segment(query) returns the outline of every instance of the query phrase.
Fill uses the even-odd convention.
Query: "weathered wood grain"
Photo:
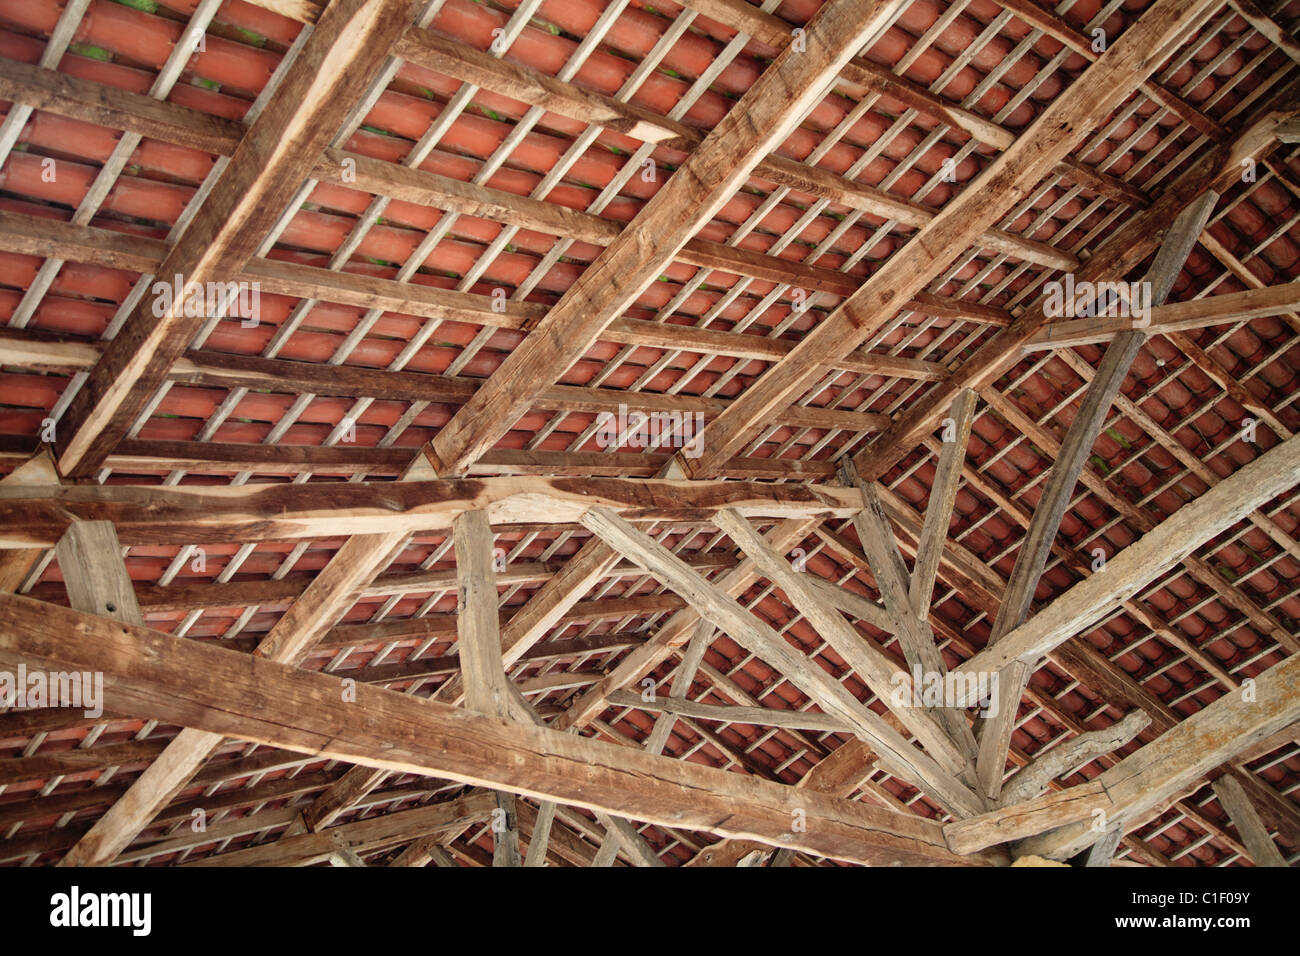
[[[1095,810],[1109,811],[1113,803],[1102,784],[1092,782],[1039,796],[1024,802],[1001,807],[975,817],[945,824],[944,834],[950,848],[959,853],[973,852],[1049,830],[1077,821],[1091,819]]]
[[[1292,656],[1256,677],[1253,695],[1234,690],[1197,712],[1095,778],[1106,789],[1115,806],[1107,814],[1111,823],[1137,820],[1201,779],[1208,771],[1272,733],[1294,722],[1300,714],[1300,656]],[[1064,860],[1084,849],[1101,836],[1087,824],[1076,823],[1026,839],[1017,847],[1017,855],[1032,854]]]
[[[444,778],[567,803],[671,826],[750,838],[826,856],[869,863],[998,863],[1001,855],[960,857],[948,851],[938,824],[782,786],[540,728],[512,724],[433,702],[359,685],[355,702],[344,701],[337,678],[72,611],[13,595],[0,595],[0,661],[42,661],[104,672],[113,706],[187,726],[353,763]],[[806,809],[807,831],[790,832],[794,806]]]
[[[253,484],[225,487],[65,486],[56,488],[0,486],[0,548],[52,547],[73,520],[112,520],[123,544],[207,543],[445,530],[462,511],[486,509],[492,524],[578,522],[591,507],[609,508],[632,520],[701,519],[725,507],[754,518],[844,518],[853,512],[856,493],[828,486],[737,482],[703,482],[591,478],[549,478],[522,476],[364,484]]]
[[[1178,511],[1108,561],[1106,571],[1083,580],[1051,602],[993,646],[982,651],[955,670],[965,673],[996,670],[1016,660],[1031,664],[1088,627],[1116,603],[1127,599],[1206,541],[1269,500],[1295,486],[1300,469],[1300,438],[1292,438],[1260,456]]]

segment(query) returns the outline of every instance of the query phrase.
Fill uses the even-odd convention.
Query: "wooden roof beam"
[[[238,443],[126,440],[104,463],[118,473],[189,471],[230,474],[247,471],[257,474],[296,474],[305,471],[315,474],[364,475],[373,477],[398,474],[408,460],[405,447],[288,445],[272,446]],[[471,476],[544,475],[573,474],[595,477],[654,478],[671,462],[671,454],[631,452],[575,452],[521,449],[492,449],[470,467]],[[739,458],[726,460],[720,468],[720,476],[735,479],[825,480],[835,477],[835,466],[828,462],[811,462],[782,458]]]
[[[297,390],[313,394],[371,397],[386,400],[466,405],[481,387],[481,379],[442,376],[421,372],[393,371],[190,350],[164,375],[167,381],[217,388],[253,388],[292,394]],[[595,387],[552,385],[537,395],[535,407],[552,411],[616,415],[622,409],[653,414],[715,418],[729,406],[730,400]],[[77,342],[59,336],[20,330],[0,330],[0,360],[45,369],[83,369],[100,350],[97,343]],[[778,421],[793,427],[876,431],[888,425],[888,416],[830,408],[802,407],[784,412]],[[270,448],[258,454],[272,460],[289,452]],[[338,454],[317,450],[316,455]],[[126,448],[140,447],[134,440]]]
[[[1256,812],[1266,826],[1277,832],[1286,843],[1293,845],[1300,844],[1300,809],[1287,797],[1279,793],[1277,789],[1249,770],[1247,766],[1251,761],[1249,753],[1241,753],[1235,759],[1235,765],[1228,768],[1228,773],[1241,786]],[[1293,726],[1289,728],[1292,741],[1300,732],[1300,728]],[[1277,748],[1268,746],[1269,741],[1265,740],[1259,746],[1268,747],[1267,753]]]
[[[732,639],[767,662],[826,711],[849,723],[879,756],[883,767],[926,793],[951,812],[964,817],[984,810],[976,797],[950,774],[962,768],[961,753],[934,722],[915,708],[897,716],[927,749],[927,754],[915,749],[887,722],[850,695],[838,681],[718,587],[702,578],[659,544],[607,510],[593,509],[583,518],[584,524],[688,601],[703,618],[726,632]],[[865,667],[864,681],[879,684],[877,678],[888,670],[886,664],[873,662]],[[770,552],[748,553],[765,576],[771,571]],[[823,635],[838,648],[842,645],[833,634]],[[785,581],[793,589],[798,590],[794,582]],[[863,661],[851,654],[859,665]]]
[[[1076,282],[1119,281],[1154,252],[1182,210],[1208,189],[1222,193],[1239,181],[1243,160],[1264,156],[1275,144],[1274,133],[1279,124],[1295,112],[1294,97],[1299,80],[1274,95],[1248,119],[1233,140],[1206,154],[1162,192],[1149,208],[1138,213],[1105,240],[1076,275]],[[964,388],[982,391],[1022,357],[1022,345],[1049,322],[1044,310],[1045,296],[1041,298],[1012,324],[981,346],[939,386],[931,389],[853,458],[859,474],[869,480],[877,480],[938,427],[955,395]]]
[[[1203,232],[1200,238],[1200,244],[1225,266],[1231,274],[1243,283],[1248,290],[1257,290],[1266,288],[1266,284],[1225,246],[1207,230]],[[1293,329],[1300,330],[1300,316],[1293,311],[1283,315]],[[1184,333],[1173,333],[1168,335],[1172,342],[1181,348],[1183,343],[1190,340]],[[1265,159],[1265,165],[1276,173],[1280,169],[1285,170],[1275,159],[1271,161]],[[1284,184],[1291,185],[1291,180],[1278,176]],[[1279,426],[1270,420],[1270,427],[1277,431]],[[1300,184],[1293,191],[1300,197]],[[1198,366],[1204,365],[1204,361],[1196,360]],[[1194,352],[1200,352],[1199,347],[1194,345]]]
[[[655,632],[646,642],[624,658],[604,679],[573,702],[567,710],[551,722],[556,729],[569,730],[585,726],[602,713],[608,706],[608,695],[629,686],[685,645],[702,619],[698,611],[688,606],[676,613]],[[782,522],[768,532],[766,538],[777,551],[787,551],[805,538],[811,529],[821,522],[814,519],[791,519]],[[731,597],[741,596],[759,577],[759,572],[752,559],[746,558],[714,581],[716,587]]]
[[[831,486],[738,482],[704,482],[622,479],[547,478],[526,476],[430,481],[321,484],[250,484],[236,487],[186,486],[76,485],[53,488],[0,486],[0,548],[53,546],[72,520],[113,520],[123,544],[206,543],[328,537],[363,533],[369,537],[398,532],[445,531],[459,513],[480,508],[487,510],[493,524],[577,522],[593,507],[608,508],[639,520],[697,520],[723,508],[733,508],[749,517],[773,519],[847,517],[856,509],[857,492]]]
[[[1011,776],[1001,791],[1001,805],[1006,806],[1033,799],[1050,788],[1053,782],[1080,769],[1102,755],[1112,753],[1129,742],[1150,725],[1151,717],[1139,708],[1130,712],[1122,719],[1102,729],[1081,734],[1038,756]]]
[[[1300,655],[1294,655],[1256,677],[1256,693],[1247,701],[1242,693],[1229,693],[1192,715],[1095,778],[1106,790],[1114,804],[1107,815],[1113,823],[1122,824],[1166,803],[1171,796],[1198,782],[1207,772],[1260,739],[1295,721],[1300,714]],[[1027,839],[1017,847],[1017,855],[1033,854],[1063,860],[1083,850],[1099,837],[1088,823],[1077,823]]]
[[[911,297],[933,279],[985,229],[1030,192],[1051,169],[1074,148],[1082,131],[1104,120],[1131,92],[1132,85],[1148,76],[1214,8],[1214,0],[1156,0],[1065,93],[1043,109],[1017,140],[884,264],[863,286],[806,336],[790,354],[749,386],[727,411],[707,427],[702,435],[703,455],[693,459],[677,456],[684,474],[698,478],[711,474],[716,465],[742,448],[757,425],[798,400],[818,377],[819,356],[851,351],[881,329]]]
[[[387,566],[395,551],[402,547],[408,535],[401,531],[382,534],[351,536],[253,652],[255,657],[294,663],[301,662],[317,642],[354,602],[357,588]],[[181,731],[119,801],[103,815],[61,862],[66,866],[103,865],[112,861],[174,796],[185,786],[221,743],[221,735],[187,727]]]
[[[946,849],[939,824],[805,792],[795,797],[791,788],[535,727],[515,725],[445,705],[359,685],[355,703],[343,700],[337,678],[10,595],[0,595],[0,659],[104,672],[114,706],[194,728],[348,762],[444,778],[554,800],[670,826],[759,839],[829,857],[879,865],[893,862],[998,863],[1000,854],[959,858]],[[806,809],[807,831],[792,833],[789,823],[794,805]]]
[[[401,200],[606,246],[626,224],[562,206],[339,149],[328,148],[311,174],[313,178]],[[0,96],[41,107],[54,113],[228,156],[237,148],[245,129],[239,123],[76,77],[14,61],[0,60]],[[851,294],[859,284],[854,277],[832,270],[693,237],[678,253],[677,261],[775,282],[793,281],[806,288],[840,296]],[[910,225],[921,225],[934,215],[926,207],[788,160],[771,159],[779,168],[775,174],[799,188]],[[987,239],[990,249],[1053,268],[1070,269],[1079,264],[1073,256],[1050,245],[995,231]],[[919,312],[934,308],[942,315],[966,313],[964,320],[1006,325],[1011,315],[989,307],[921,295],[912,303]],[[514,312],[496,313],[484,302],[485,324],[505,323]],[[498,58],[482,54],[494,70],[513,70]],[[136,247],[146,249],[152,241],[165,254],[165,244],[148,239]],[[100,230],[109,243],[123,235]],[[45,235],[45,245],[54,256],[58,253]],[[685,126],[700,141],[704,133]],[[619,322],[610,334],[619,334]]]
[[[873,0],[867,3],[833,0],[822,7],[806,31],[805,53],[791,46],[781,54],[637,215],[635,219],[575,281],[560,300],[424,450],[439,475],[460,475],[504,434],[534,400],[594,344],[605,330],[661,273],[664,266],[725,203],[763,157],[776,148],[828,90],[837,70],[879,30],[902,0]]]
[[[1023,624],[1008,632],[1002,639],[956,669],[961,673],[997,670],[1016,660],[1033,665],[1044,655],[1085,630],[1116,604],[1127,599],[1198,547],[1274,497],[1293,488],[1300,470],[1300,438],[1291,438],[1242,467],[1199,498],[1187,504],[1108,561],[1106,572],[1084,579],[1044,607]]]
[[[1180,559],[1190,577],[1208,589],[1226,606],[1240,613],[1246,621],[1289,651],[1300,652],[1300,640],[1278,621],[1274,615],[1260,607],[1242,589],[1231,582],[1205,558],[1190,552]],[[1084,486],[1119,515],[1137,532],[1149,533],[1159,526],[1158,520],[1113,491],[1096,468],[1088,464],[1079,475]],[[1060,454],[1061,441],[993,388],[983,392],[988,405],[1048,455]],[[1208,655],[1198,654],[1191,643],[1180,638],[1169,628],[1157,625],[1153,628],[1164,639],[1186,651],[1209,673],[1224,680],[1222,667]],[[1127,600],[1123,606],[1140,621],[1147,624],[1159,618],[1135,603]]]
[[[873,485],[859,482],[850,462],[845,462],[840,482],[849,487],[857,487],[863,495],[864,506],[852,520],[892,624],[891,630],[896,636],[914,680],[918,674],[941,679],[947,676],[948,669],[927,620],[929,615],[922,616],[914,610],[911,594],[911,579],[879,495]],[[951,707],[929,709],[961,752],[973,763],[976,753],[975,740],[964,713]],[[969,765],[964,780],[973,787],[975,782],[974,765]],[[940,550],[947,537],[947,517],[943,519],[942,536],[936,545]],[[936,572],[939,558],[936,554],[930,559]],[[942,510],[943,504],[932,495],[931,500]],[[933,585],[932,575],[926,593]],[[925,572],[918,560],[918,571]]]
[[[898,669],[894,662],[869,643],[845,620],[835,602],[826,599],[821,590],[810,586],[811,576],[796,572],[785,558],[771,547],[746,520],[729,509],[715,515],[715,522],[756,564],[767,578],[784,592],[791,603],[808,620],[827,643],[883,702],[891,701],[897,689]],[[893,711],[895,717],[927,747],[946,750],[962,774],[973,770],[974,742],[963,716],[950,711],[904,707]],[[895,634],[907,630],[907,622],[898,620],[898,614],[892,614]],[[908,639],[899,633],[900,641],[906,643]]]
[[[825,733],[838,733],[853,734],[853,730],[844,720],[816,711],[791,710],[769,707],[752,707],[740,705],[723,705],[700,702],[679,695],[657,696],[647,701],[639,694],[623,691],[617,691],[609,695],[609,703],[614,706],[645,710],[649,712],[677,715],[724,723],[738,723],[758,727],[786,728]]]
[[[929,618],[935,580],[941,558],[947,544],[956,495],[960,484],[977,402],[977,394],[965,389],[954,400],[949,418],[951,429],[945,428],[942,445],[919,539],[914,568],[909,581],[908,601],[914,618],[923,622]]]
[[[458,582],[457,601],[457,650],[461,664],[460,681],[464,688],[465,706],[477,712],[509,719],[516,700],[502,655],[502,640],[498,618],[498,596],[493,553],[494,537],[485,512],[476,510],[461,513],[452,525]],[[493,867],[522,867],[514,794],[498,791],[494,796],[496,807],[493,817]]]
[[[1300,307],[1300,283],[1288,282],[1284,284],[1156,306],[1150,309],[1149,324],[1141,324],[1132,317],[1106,316],[1077,319],[1049,324],[1024,344],[1025,353],[1054,350],[1107,342],[1123,332],[1136,331],[1147,337],[1243,321],[1255,318],[1290,313]]]
[[[339,123],[339,104],[355,101],[387,56],[392,43],[413,18],[412,4],[379,0],[335,0],[321,17],[270,102],[243,139],[217,183],[186,230],[170,248],[158,271],[163,276],[183,275],[186,282],[228,281],[244,267],[267,231],[282,211],[282,203],[309,175]],[[153,316],[153,301],[142,301],[127,319],[72,402],[60,429],[59,468],[64,475],[91,476],[144,408],[173,361],[182,353],[203,320],[184,316],[184,302],[175,302],[162,318]]]
[[[1233,775],[1224,775],[1213,781],[1212,788],[1221,806],[1240,835],[1250,854],[1251,858],[1257,866],[1284,867],[1289,866],[1281,852],[1271,838],[1267,828],[1240,782]]]
[[[1097,811],[1108,812],[1113,804],[1104,787],[1095,781],[1046,793],[1014,805],[999,806],[979,816],[946,824],[944,830],[950,848],[959,853],[972,852],[1058,828],[1066,824],[1094,818]]]

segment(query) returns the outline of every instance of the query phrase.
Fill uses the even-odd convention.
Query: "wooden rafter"
[[[626,657],[594,687],[586,692],[552,723],[556,728],[567,730],[584,726],[606,709],[609,694],[629,686],[666,659],[688,642],[702,618],[697,609],[686,607],[676,613],[656,631],[652,637]],[[767,540],[778,550],[786,550],[798,544],[818,522],[811,520],[788,519],[767,533]],[[714,583],[717,588],[731,597],[742,595],[757,579],[759,574],[752,560],[744,560]]]
[[[1150,323],[1137,330],[1146,335],[1158,335],[1238,322],[1247,319],[1288,313],[1300,306],[1300,284],[1288,283],[1280,286],[1261,288],[1188,302],[1160,305],[1150,310]],[[1100,317],[1079,319],[1051,324],[1029,339],[1025,346],[1025,352],[1054,350],[1110,341],[1120,333],[1135,330],[1133,318]]]
[[[1300,42],[1263,11],[1251,0],[1231,0],[1231,4],[1242,16],[1250,24],[1271,42],[1275,44],[1287,54],[1294,62],[1300,63]]]
[[[910,594],[911,578],[897,545],[894,534],[875,488],[858,482],[850,462],[845,462],[844,483],[858,488],[862,493],[864,506],[853,518],[854,526],[869,562],[891,623],[915,682],[918,675],[943,679],[949,673],[926,619],[915,611]],[[947,736],[967,758],[968,765],[964,767],[968,785],[974,782],[973,767],[968,764],[976,755],[975,739],[963,713],[947,706],[930,709],[943,728]],[[947,537],[945,520],[942,539]]]
[[[513,351],[485,384],[440,431],[425,452],[440,475],[460,474],[502,435],[532,402],[596,341],[606,327],[652,282],[705,221],[710,219],[759,162],[779,144],[828,89],[839,68],[870,39],[898,6],[898,0],[873,0],[863,5],[833,0],[821,9],[807,28],[805,53],[790,45],[646,205],[633,222],[570,287],[519,348]]]
[[[1270,734],[1294,722],[1300,712],[1300,657],[1294,656],[1262,673],[1256,682],[1258,696],[1228,694],[1179,723],[1170,730],[1101,774],[1096,780],[1105,787],[1111,804],[1107,812],[1110,820],[1122,823],[1165,803],[1169,797],[1201,778],[1206,771]],[[1090,824],[1076,823],[1025,840],[1017,849],[1022,853],[1063,859],[1089,846],[1100,836]]]
[[[1053,101],[1006,151],[949,203],[852,296],[804,338],[792,353],[765,372],[727,411],[707,427],[700,441],[706,451],[694,458],[678,457],[685,474],[698,478],[710,475],[718,463],[742,447],[756,425],[795,402],[816,378],[821,361],[810,357],[846,353],[868,339],[983,231],[1020,200],[1074,148],[1081,130],[1100,123],[1131,91],[1133,81],[1143,81],[1195,25],[1212,12],[1212,1],[1198,3],[1156,2],[1070,88],[1069,95]]]
[[[978,141],[1001,151],[1010,147],[1017,137],[1014,133],[981,114],[958,105],[904,76],[900,76],[866,57],[857,57],[846,66],[841,74],[842,85],[851,96],[864,89],[870,93],[890,96],[923,114],[933,116]],[[791,26],[776,16],[744,0],[690,0],[685,6],[751,36],[759,43],[771,49],[779,49],[791,32]],[[1140,207],[1146,205],[1147,199],[1141,192],[1120,178],[1102,173],[1071,158],[1067,158],[1054,170],[1060,175]]]
[[[781,636],[746,611],[719,588],[707,582],[668,551],[611,512],[594,509],[584,517],[584,524],[614,547],[620,549],[685,598],[701,616],[725,630],[736,641],[768,661],[825,710],[850,723],[894,774],[909,780],[954,812],[969,814],[983,809],[973,795],[949,774],[962,766],[962,758],[946,735],[922,713],[914,710],[897,715],[927,746],[929,757],[914,750],[894,728],[860,703],[819,666],[794,650]],[[760,569],[773,570],[772,552],[756,549],[749,555]],[[875,682],[875,674],[885,675],[884,664],[859,664],[869,682]],[[747,535],[744,544],[755,547],[754,537]],[[825,620],[840,620],[833,611],[829,611]],[[738,524],[732,528],[737,537],[743,533]],[[840,645],[851,654],[847,639]],[[787,578],[792,590],[798,586]]]
[[[1129,735],[1123,724],[1134,725],[1143,715],[1157,732],[1165,732],[1178,724],[1179,716],[1119,666],[1079,641],[1061,645],[1047,657],[1074,679],[1102,693],[1113,706],[1137,708],[1125,720],[1102,731],[1091,732],[1054,698],[1031,687],[1026,692],[1031,703],[1078,736],[1065,745],[1067,754],[1076,747],[1086,750]],[[990,588],[982,582],[979,561],[951,542],[941,570],[949,585],[966,590],[991,617],[996,613],[1004,588],[1000,580]],[[1250,789],[1256,805],[1269,808],[1271,825],[1295,836],[1300,835],[1300,815],[1255,777],[1235,768],[1227,769]],[[1158,613],[1131,600],[1120,605],[1165,640],[1199,660],[1205,657],[1194,645],[1180,638]],[[1178,813],[1228,846],[1233,839],[1185,799],[1173,803]],[[955,628],[941,624],[937,630],[962,653],[974,656],[976,651]],[[1025,783],[1013,775],[1001,797],[1005,806],[1019,801]],[[1263,742],[1255,755],[1272,752],[1282,743],[1295,736],[1294,726]],[[1092,573],[1088,563],[1057,543],[1056,550],[1080,574]],[[1155,859],[1149,848],[1130,831],[1123,839],[1143,859]],[[992,487],[968,467],[965,477],[985,493],[992,493]],[[1027,511],[1018,511],[1009,501],[1006,506],[1027,528],[1031,520]],[[1023,768],[1034,766],[1012,746],[1009,757]],[[1035,768],[1035,775],[1049,772],[1056,751],[1046,754],[1046,765]],[[906,513],[900,506],[890,513],[906,526]],[[1240,683],[1224,673],[1224,685],[1236,689]],[[1118,761],[1104,753],[1098,758],[1105,767]],[[853,561],[852,547],[841,543],[837,546]],[[1242,764],[1253,757],[1248,751],[1240,756]],[[865,559],[860,559],[860,568],[867,569]],[[921,522],[915,519],[912,526],[918,530]],[[1247,853],[1243,846],[1235,852]]]
[[[942,447],[919,541],[914,568],[909,581],[908,599],[912,615],[920,622],[928,619],[935,580],[942,554],[947,543],[952,514],[973,421],[977,396],[966,389],[954,400],[949,420],[951,428],[945,428]]]
[[[1127,329],[1113,337],[1064,439],[1021,546],[988,645],[993,646],[1026,620],[1055,538],[1073,496],[1074,489],[1103,424],[1143,340],[1142,332]],[[1019,661],[1000,672],[998,711],[980,725],[978,772],[982,792],[995,801],[1000,793],[1010,739],[1016,723],[1021,696],[1029,678],[1031,665]],[[1217,196],[1212,190],[1199,197],[1174,223],[1143,282],[1149,287],[1150,305],[1162,305],[1214,206]]]
[[[1226,192],[1240,177],[1243,163],[1266,154],[1274,145],[1274,131],[1293,111],[1295,83],[1271,97],[1229,142],[1202,157],[1162,192],[1159,198],[1108,237],[1076,275],[1076,282],[1119,281],[1153,253],[1179,214],[1206,191]],[[1044,296],[1007,328],[989,340],[944,381],[897,418],[893,424],[854,457],[855,466],[863,479],[877,480],[938,426],[953,399],[963,388],[981,391],[1021,358],[1023,345],[1047,324]]]
[[[0,533],[0,548],[52,546],[71,520],[113,520],[123,544],[165,542],[208,543],[234,539],[245,541],[321,538],[339,534],[416,532],[448,529],[456,516],[468,510],[486,509],[493,524],[578,522],[593,507],[609,508],[637,520],[679,520],[730,508],[752,517],[779,518],[848,517],[854,510],[855,493],[833,487],[736,482],[641,481],[606,479],[512,477],[387,483],[379,500],[373,488],[355,482],[343,485],[278,484],[166,489],[137,486],[0,487],[0,512],[7,526]]]
[[[281,211],[278,204],[305,180],[334,131],[339,103],[357,100],[400,32],[414,17],[410,4],[368,0],[338,0],[322,16],[279,87],[275,99],[252,126],[214,188],[187,229],[167,253],[157,272],[164,277],[182,275],[184,283],[224,282],[241,271]],[[117,440],[123,438],[174,360],[179,357],[201,323],[184,315],[184,303],[176,300],[160,319],[154,316],[152,300],[139,304],[108,347],[69,408],[59,443],[59,468],[64,475],[92,475]]]
[[[1196,500],[1184,506],[1149,533],[1107,561],[1106,572],[1081,581],[998,641],[956,669],[961,672],[978,673],[981,669],[996,670],[1016,661],[1033,663],[1095,622],[1108,608],[1134,594],[1178,560],[1251,511],[1291,487],[1300,464],[1300,439],[1292,438],[1260,456]]]
[[[1214,780],[1212,787],[1216,796],[1246,845],[1257,866],[1286,867],[1287,862],[1269,835],[1267,828],[1240,782],[1232,776],[1226,775]]]

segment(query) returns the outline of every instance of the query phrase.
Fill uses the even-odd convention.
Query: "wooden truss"
[[[525,52],[576,27],[540,30],[539,0],[460,10],[453,0],[253,0],[286,31],[256,99],[226,116],[171,93],[200,55],[183,36],[222,37],[222,4],[200,0],[148,85],[109,84],[63,62],[88,33],[87,0],[67,0],[31,58],[0,57],[0,155],[16,197],[43,142],[33,120],[116,132],[66,216],[57,196],[0,202],[0,279],[31,263],[0,336],[0,365],[64,388],[41,409],[42,441],[10,434],[0,446],[0,668],[103,674],[104,712],[0,708],[0,830],[0,862],[334,865],[1004,865],[1021,856],[1165,865],[1212,841],[1219,860],[1285,867],[1300,845],[1292,775],[1300,716],[1300,642],[1291,613],[1300,579],[1296,387],[1224,364],[1223,342],[1256,319],[1279,323],[1269,367],[1294,369],[1300,286],[1266,280],[1218,225],[1264,181],[1294,202],[1298,42],[1274,12],[1240,0],[1154,0],[1101,50],[1086,30],[1031,0],[1005,0],[989,32],[929,88],[905,74],[967,6],[955,3],[891,70],[868,55],[905,16],[903,0],[828,0],[800,26],[744,0],[686,0],[615,89],[582,77],[616,39],[627,0],[608,2],[548,70]],[[1170,355],[1204,387],[1262,431],[1198,451],[1174,413],[1127,384],[1142,354]],[[206,168],[165,230],[127,227],[119,214],[146,146]],[[255,283],[278,310],[270,336],[238,341],[233,301],[202,315],[150,291],[174,275],[199,284]],[[1151,290],[1144,318],[1050,315],[1043,283],[1066,273],[1077,283],[1117,283],[1138,274]],[[1230,110],[1194,91],[1220,64],[1182,76],[1211,33],[1237,22],[1250,55]],[[944,91],[987,41],[1013,22],[1027,39],[963,101]],[[975,169],[935,205],[938,171],[909,197],[897,182],[938,146]],[[602,422],[633,414],[675,423],[646,450],[593,445]],[[450,132],[502,109],[510,120],[488,158],[459,155]],[[989,116],[982,99],[1023,56],[1047,62],[1005,108]],[[600,143],[615,157],[605,188],[578,203],[565,195]],[[1248,640],[1225,658],[1194,616],[1212,602]],[[1149,495],[1116,478],[1154,451],[1176,474]],[[437,107],[417,129],[382,126],[420,81]],[[1194,294],[1174,289],[1197,248],[1226,271]],[[668,65],[684,42],[707,44],[713,61],[688,84]],[[1072,57],[1080,67],[1022,123],[1009,118]],[[508,160],[563,134],[564,150],[540,175]],[[712,122],[724,70],[762,65]],[[159,424],[189,395],[205,409],[193,433]],[[102,336],[59,331],[76,310],[107,316]],[[889,157],[889,176],[864,175],[915,124],[925,142]],[[680,90],[672,110],[652,109],[647,91],[671,75]],[[449,30],[458,15],[492,31],[488,50]],[[1171,651],[1159,671],[1125,666],[1148,644]],[[1165,169],[1154,178],[1120,174],[1127,151]],[[1174,826],[1206,835],[1189,849],[1155,845]],[[518,281],[498,280],[518,242],[531,258]],[[1095,149],[1126,123],[1136,130],[1111,160]],[[1196,675],[1182,695],[1161,684],[1175,667]],[[876,143],[857,142],[856,124],[884,116]],[[1265,573],[1289,582],[1281,598],[1250,582]],[[1112,648],[1115,621],[1142,632]],[[1226,548],[1254,558],[1230,575]]]

